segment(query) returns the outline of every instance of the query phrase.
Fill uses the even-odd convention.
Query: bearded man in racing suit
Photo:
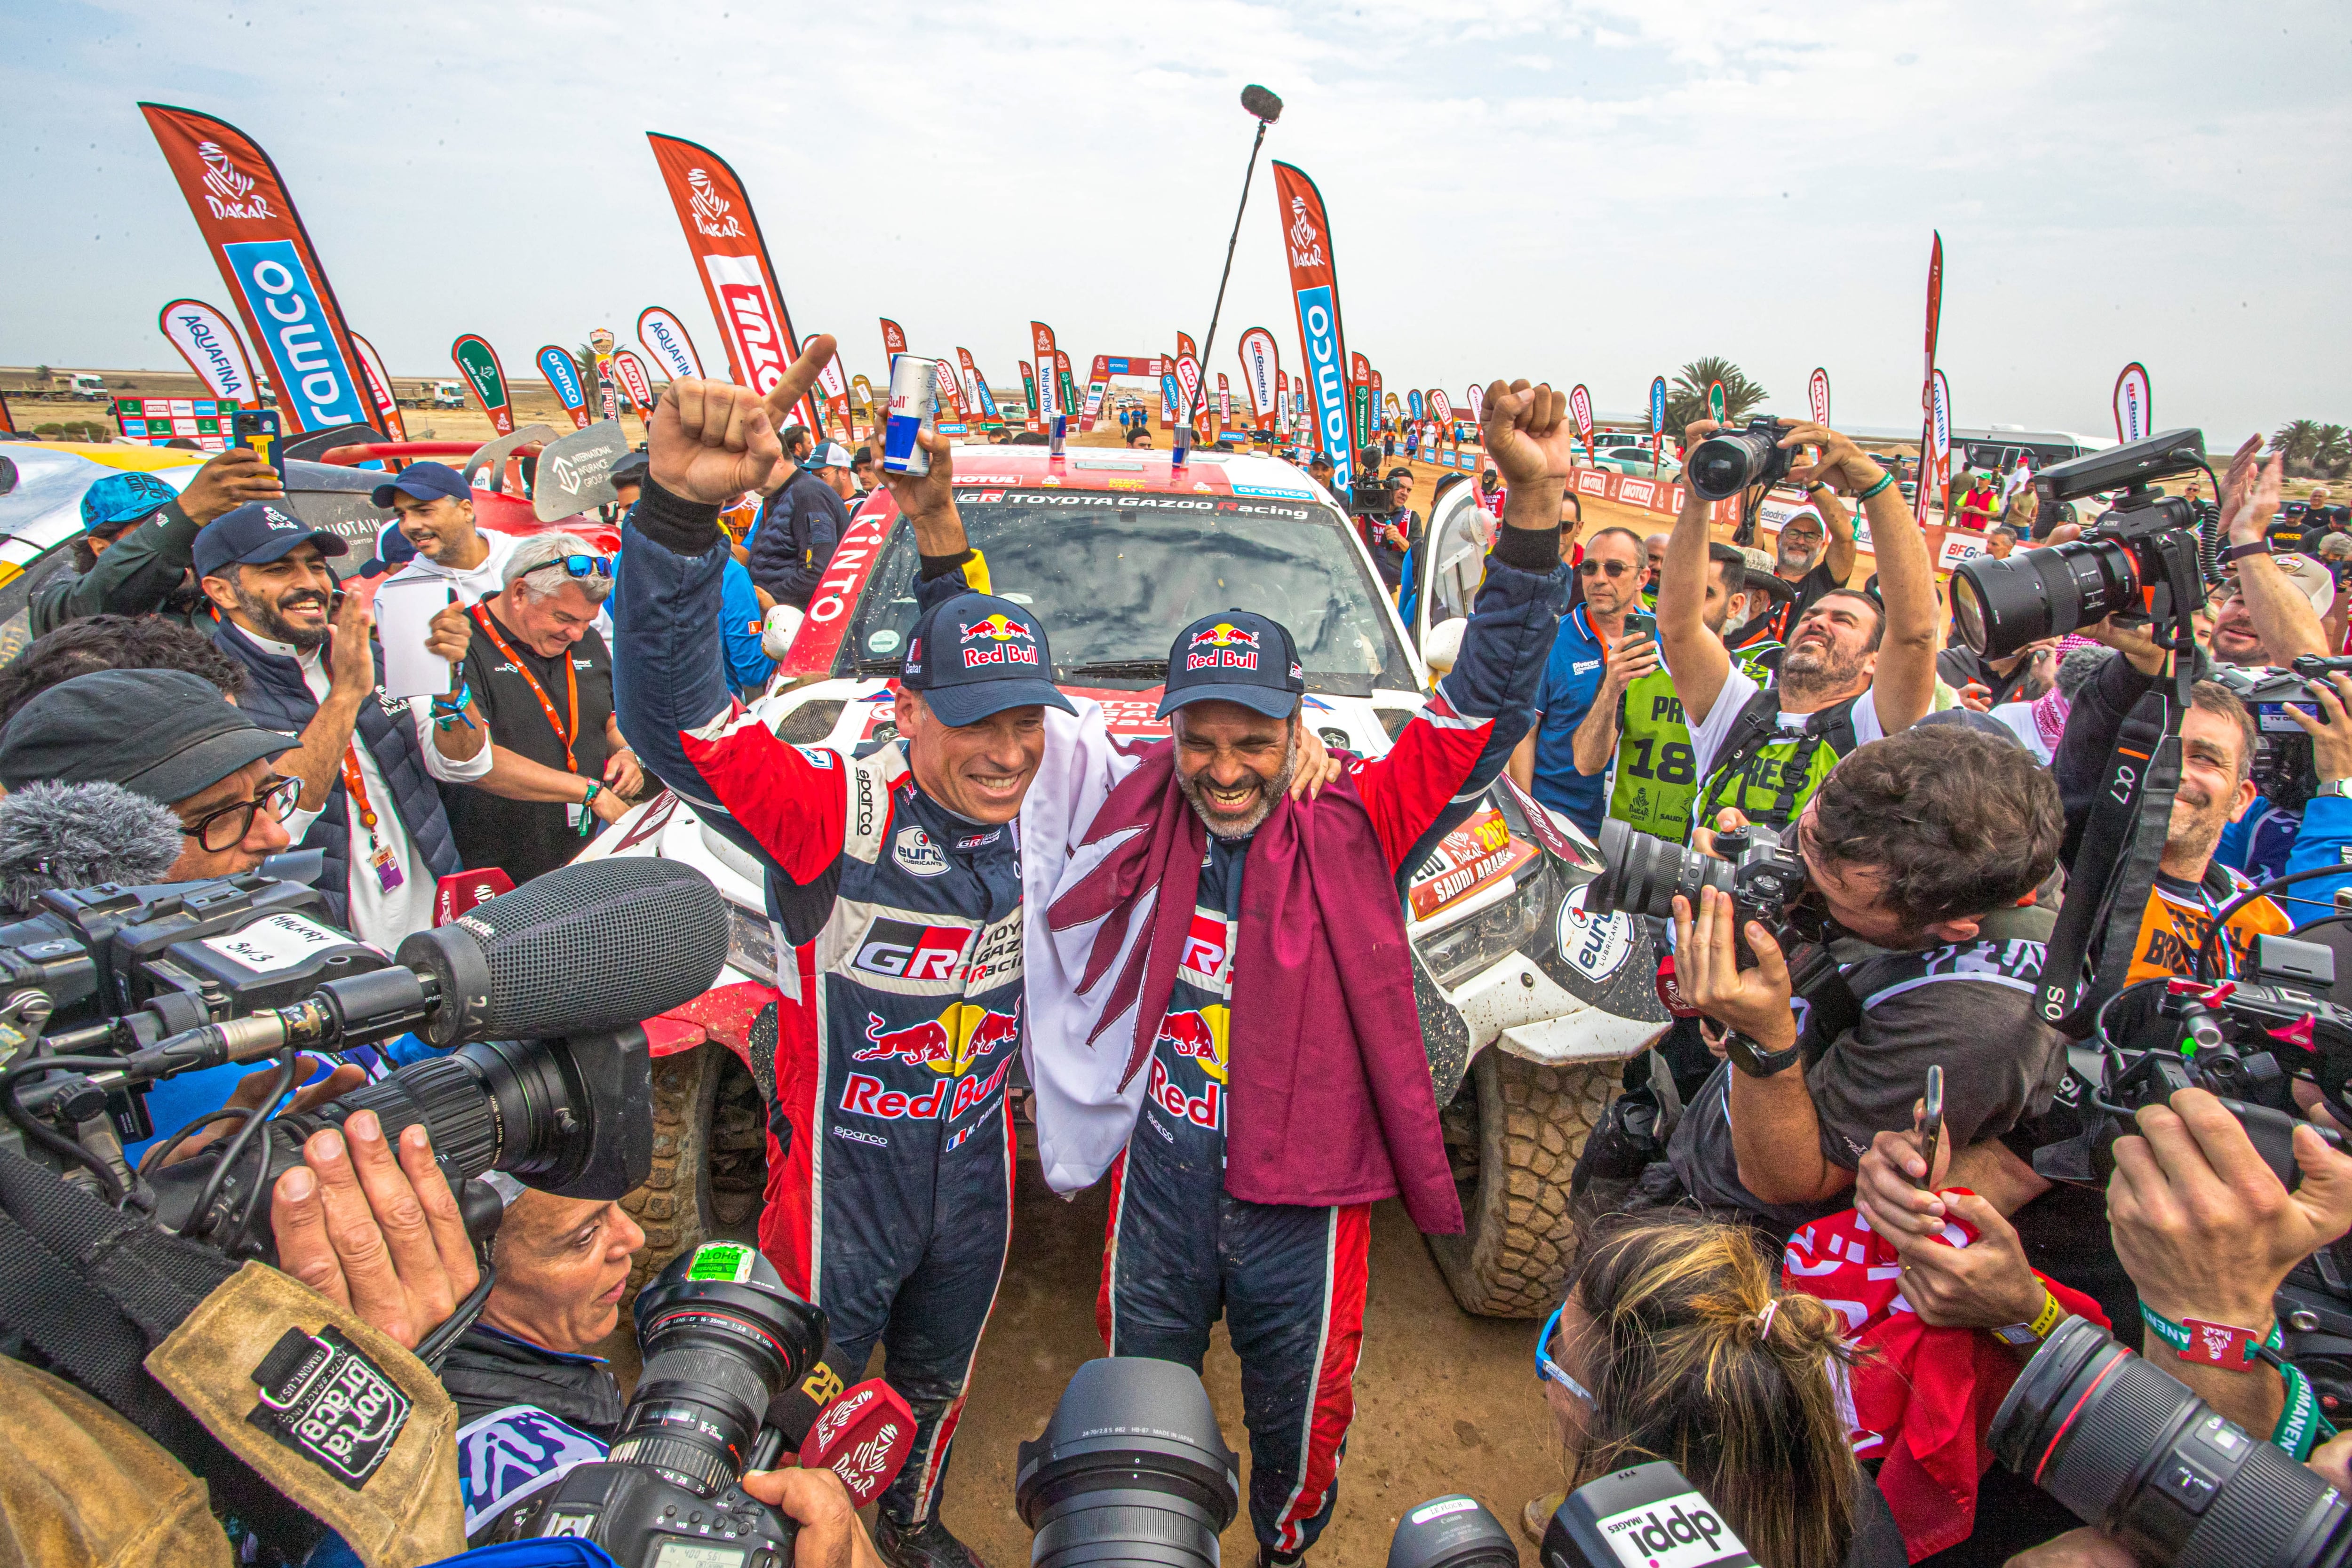
[[[814,381],[834,345],[819,336],[768,398],[718,382],[674,381],[651,420],[648,483],[625,530],[615,670],[619,723],[646,763],[724,837],[762,860],[771,920],[784,930],[772,1034],[763,1016],[751,1044],[770,1112],[770,1180],[760,1245],[792,1287],[825,1310],[840,1367],[862,1368],[877,1338],[886,1345],[887,1376],[918,1417],[914,1449],[881,1500],[876,1543],[889,1563],[958,1568],[979,1561],[938,1519],[951,1439],[1009,1243],[1014,1142],[1004,1088],[1019,1037],[1023,974],[1020,863],[1012,824],[1043,753],[1044,710],[1070,705],[1054,687],[1045,630],[1016,604],[986,596],[985,565],[966,551],[928,561],[896,714],[901,738],[860,760],[782,742],[729,693],[720,643],[720,595],[729,553],[718,506],[765,481],[782,455],[774,426]]]
[[[1399,889],[1441,836],[1468,816],[1531,724],[1534,693],[1566,595],[1558,521],[1571,447],[1562,395],[1497,381],[1486,396],[1486,444],[1510,485],[1505,521],[1455,666],[1383,757],[1350,762],[1339,784],[1307,803],[1282,798],[1305,732],[1305,684],[1288,629],[1239,607],[1198,620],[1177,636],[1160,709],[1175,737],[1149,748],[1078,834],[1046,911],[1062,973],[1077,978],[1058,1006],[1041,984],[1043,960],[1032,940],[1030,1062],[1036,1083],[1041,1160],[1057,1186],[1110,1170],[1114,1185],[1097,1321],[1110,1353],[1174,1360],[1198,1370],[1220,1315],[1240,1360],[1252,1457],[1249,1504],[1262,1564],[1298,1563],[1331,1518],[1362,1330],[1371,1201],[1397,1194],[1423,1231],[1461,1230],[1414,1002]]]

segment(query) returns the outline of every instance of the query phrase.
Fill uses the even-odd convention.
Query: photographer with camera
[[[100,479],[84,493],[80,506],[85,536],[73,544],[75,572],[56,574],[34,588],[26,603],[27,637],[37,638],[76,619],[100,614],[133,616],[167,613],[184,626],[205,602],[189,577],[196,541],[203,527],[243,503],[282,499],[280,476],[248,447],[233,447],[207,459],[179,492],[156,475],[140,472],[110,473]]]
[[[1536,1371],[1566,1453],[1569,1490],[1646,1460],[1672,1461],[1761,1562],[1776,1568],[1896,1568],[1905,1562],[1904,1542],[1874,1481],[1854,1462],[1840,1392],[1851,1364],[1840,1313],[1818,1298],[1779,1291],[1768,1259],[1744,1230],[1681,1215],[1606,1219],[1582,1234],[1563,1302],[1540,1328]],[[1564,1493],[1530,1502],[1522,1527],[1539,1542]]]

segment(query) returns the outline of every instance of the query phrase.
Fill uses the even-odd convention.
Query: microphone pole
[[[1264,88],[1252,83],[1241,95],[1243,106],[1258,120],[1240,199],[1209,327],[1203,339],[1198,378],[1204,391],[1207,367],[1237,245],[1239,226],[1243,219],[1258,155],[1266,131],[1283,110],[1282,100]],[[1176,422],[1174,466],[1181,467],[1185,460],[1195,403],[1192,391],[1181,393],[1179,416]]]

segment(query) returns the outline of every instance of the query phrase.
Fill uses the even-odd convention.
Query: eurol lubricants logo
[[[1194,670],[1223,668],[1254,670],[1257,668],[1260,640],[1256,634],[1222,622],[1194,634],[1189,643],[1186,657],[1186,669]]]
[[[699,166],[687,171],[690,193],[689,208],[698,231],[705,237],[714,238],[739,237],[743,234],[739,220],[732,215],[730,203],[718,194],[708,172]]]
[[[207,205],[215,219],[268,220],[276,217],[266,198],[257,193],[256,181],[243,172],[215,142],[198,142],[195,151],[207,170],[203,181]]]
[[[937,1016],[893,1030],[878,1015],[868,1013],[865,1035],[867,1045],[851,1050],[851,1061],[889,1066],[927,1068],[940,1077],[929,1089],[910,1092],[890,1089],[878,1076],[853,1070],[847,1077],[839,1108],[845,1112],[883,1120],[953,1118],[987,1102],[1002,1086],[1015,1053],[1008,1050],[985,1079],[975,1071],[1019,1038],[1019,1016],[959,1002]]]
[[[275,368],[279,393],[295,404],[305,427],[315,430],[341,424],[367,422],[375,412],[362,392],[353,367],[346,362],[315,285],[294,242],[286,238],[229,243],[222,247],[253,320],[262,327],[261,346]]]
[[[960,635],[966,645],[962,650],[963,667],[969,669],[1001,664],[1024,664],[1034,666],[1040,663],[1035,637],[1029,627],[998,612],[973,623],[960,625]]]

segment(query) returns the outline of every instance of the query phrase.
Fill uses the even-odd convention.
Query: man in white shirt
[[[251,678],[239,707],[262,723],[298,736],[298,746],[278,760],[280,774],[302,779],[301,801],[286,826],[300,847],[324,849],[329,866],[319,882],[334,921],[360,938],[387,948],[431,923],[436,879],[462,869],[435,782],[475,780],[488,771],[492,756],[466,690],[426,705],[389,703],[377,695],[381,655],[370,638],[372,616],[356,595],[333,609],[340,594],[326,557],[346,553],[342,541],[264,503],[249,503],[210,524],[197,539],[194,563],[205,591],[221,614],[214,641],[246,667]],[[453,603],[435,620],[427,647],[452,662],[463,658],[471,629],[463,610]]]
[[[477,526],[471,490],[456,469],[436,462],[417,462],[373,492],[374,505],[393,508],[398,514],[399,527],[418,552],[395,576],[409,579],[432,575],[448,580],[462,605],[469,606],[503,590],[503,567],[517,541],[512,536],[483,531]]]

